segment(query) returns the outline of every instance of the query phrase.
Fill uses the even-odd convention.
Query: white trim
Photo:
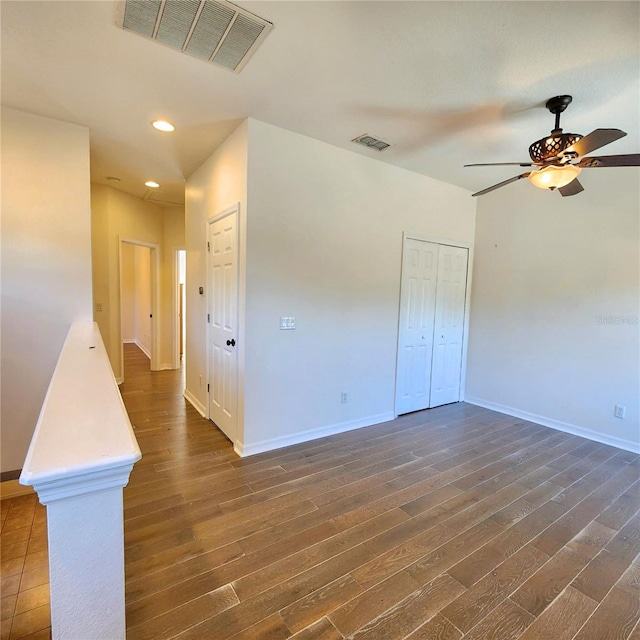
[[[117,386],[123,384],[124,380],[125,379],[121,376],[115,378]]]
[[[125,344],[137,344],[137,342],[135,338],[129,338],[125,339],[123,338],[122,342]]]
[[[396,345],[396,364],[394,384],[394,417],[398,418],[397,405],[398,358],[400,334],[400,315],[402,288],[402,270],[404,262],[404,255],[406,240],[416,240],[436,244],[468,249],[465,297],[465,303],[461,363],[460,388],[458,401],[463,401],[466,384],[468,349],[472,282],[472,274],[474,258],[474,244],[455,240],[428,238],[422,235],[404,231],[402,236],[401,271],[398,304],[398,315]]]
[[[238,441],[234,445],[234,449],[239,456],[244,457],[266,452],[332,435],[362,428],[389,421],[395,418],[393,412],[387,412],[379,414],[334,424],[290,435],[259,441],[255,443],[247,445]]]
[[[552,419],[508,406],[488,401],[472,396],[468,396],[463,400],[468,403],[518,418],[526,420],[563,432],[582,437],[597,442],[635,453],[640,453],[640,443],[612,436],[608,436],[590,429],[564,422]]]
[[[135,338],[132,342],[145,354],[147,358],[151,359],[151,355],[148,349],[141,343],[136,339]]]
[[[456,247],[469,249],[471,251],[474,247],[473,243],[469,243],[461,241],[446,239],[435,239],[431,237],[427,237],[421,234],[417,234],[409,232],[403,232],[403,245],[405,239],[409,239]]]
[[[172,364],[171,369],[180,369],[180,355],[179,351],[180,347],[180,325],[178,318],[181,311],[179,308],[179,251],[186,251],[186,247],[174,245],[173,248],[172,274],[172,308],[173,312],[172,325]],[[183,317],[183,321],[186,327],[186,318]],[[186,295],[186,276],[185,278],[185,297]],[[185,272],[186,270],[186,259],[185,261]]]
[[[197,399],[192,393],[185,389],[183,393],[183,396],[194,408],[203,418],[207,419],[206,409]]]
[[[175,370],[175,369],[172,364],[173,363],[163,363],[159,365],[158,368],[159,371],[164,370]]]

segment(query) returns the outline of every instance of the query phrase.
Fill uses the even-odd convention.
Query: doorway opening
[[[396,380],[396,396],[395,411],[397,415],[460,401],[464,387],[464,378],[468,321],[470,266],[469,245],[428,241],[404,235],[403,248]]]
[[[158,307],[159,249],[158,245],[135,240],[121,239],[119,255],[120,293],[120,341],[122,378],[124,378],[124,343],[134,343],[149,359],[150,371],[158,370]]]

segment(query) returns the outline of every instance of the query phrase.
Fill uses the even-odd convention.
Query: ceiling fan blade
[[[628,154],[624,155],[602,156],[585,157],[581,159],[577,166],[584,168],[610,167],[629,166],[640,166],[640,154]]]
[[[564,150],[561,155],[565,155],[569,152],[577,153],[581,157],[595,150],[613,142],[627,135],[626,132],[616,129],[597,129],[592,132]]]
[[[487,188],[471,195],[476,196],[482,195],[497,189],[511,183],[519,180],[523,178],[527,178],[530,174],[529,173],[526,173],[516,176]]]
[[[585,190],[584,188],[576,177],[573,181],[563,187],[559,188],[558,190],[563,197],[575,195]]]
[[[506,163],[483,163],[469,164],[465,164],[464,167],[487,166],[516,166],[527,167],[534,166],[534,163],[530,162],[508,162]]]

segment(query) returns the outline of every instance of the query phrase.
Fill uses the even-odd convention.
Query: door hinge
[[[210,243],[211,242],[207,241],[207,251],[210,252]]]
[[[210,314],[207,314],[207,323],[210,323]]]
[[[207,392],[211,391],[210,390],[210,384],[207,384]]]

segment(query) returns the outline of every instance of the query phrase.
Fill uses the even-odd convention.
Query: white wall
[[[252,119],[249,123],[249,173],[247,241],[246,344],[244,443],[245,454],[318,435],[323,432],[379,422],[393,417],[403,230],[431,239],[473,243],[476,204],[467,191]],[[279,316],[297,316],[296,331],[279,331]],[[341,404],[341,391],[349,392],[350,403]]]
[[[187,181],[187,289],[189,313],[187,335],[187,398],[206,412],[206,386],[205,299],[197,294],[197,286],[205,286],[206,219],[240,201],[240,323],[238,350],[240,371],[239,450],[248,454],[356,426],[374,423],[393,416],[401,256],[403,231],[421,234],[430,239],[473,242],[475,203],[464,190],[250,119]],[[296,315],[299,327],[294,331],[279,331],[279,316]],[[351,395],[349,404],[340,404],[341,390]]]
[[[151,308],[151,248],[124,242],[121,248],[121,325],[123,342],[136,343],[150,358],[151,344],[151,322],[150,318]]]
[[[122,333],[123,342],[136,342],[135,312],[136,294],[135,269],[134,257],[135,249],[135,245],[124,243],[121,252],[121,266],[122,270],[121,279],[121,311]]]
[[[133,240],[156,244],[160,247],[159,299],[156,327],[159,344],[158,369],[170,368],[179,364],[173,362],[172,303],[174,293],[172,261],[172,246],[184,246],[184,210],[180,207],[162,207],[109,187],[91,184],[92,229],[93,287],[95,303],[101,305],[101,310],[95,309],[95,320],[98,324],[116,377],[120,379],[123,374],[121,358],[121,312],[119,263],[120,239]]]
[[[186,396],[198,410],[206,414],[207,394],[206,381],[206,296],[198,293],[200,286],[206,291],[206,227],[208,218],[240,203],[240,228],[241,246],[245,243],[247,191],[247,146],[248,126],[246,120],[235,131],[197,171],[188,178],[186,185],[186,211],[185,216],[187,257],[186,274]],[[241,376],[243,368],[244,330],[241,323],[238,336],[238,353]],[[240,264],[240,293],[244,297],[244,265]],[[239,402],[242,406],[242,395]]]
[[[521,182],[479,198],[478,208],[466,395],[468,400],[599,440],[639,450],[639,358],[640,254],[639,250],[640,172],[632,168],[585,170],[581,178],[586,190],[568,199]],[[626,405],[627,415],[625,420],[614,418],[614,404]]]
[[[150,248],[138,245],[134,245],[135,302],[135,338],[141,349],[149,356],[151,351],[151,260],[151,252]]]
[[[160,303],[160,315],[168,320],[162,323],[161,330],[161,354],[160,369],[179,367],[179,358],[178,315],[173,313],[178,307],[177,290],[177,283],[178,277],[176,259],[176,249],[185,249],[185,207],[162,207],[163,225],[163,239],[161,261],[161,278],[163,283],[163,292]]]
[[[89,132],[86,128],[8,109],[2,108],[2,335],[1,470],[7,472],[21,468],[48,385],[64,340],[72,321],[91,320],[91,228],[89,182]]]

